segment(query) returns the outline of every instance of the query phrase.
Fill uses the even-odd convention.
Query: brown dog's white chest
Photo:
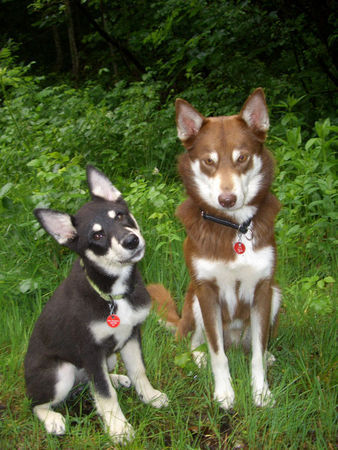
[[[219,292],[220,301],[226,303],[230,319],[234,318],[235,312],[239,301],[252,305],[255,289],[258,282],[264,279],[268,279],[272,276],[275,257],[273,246],[267,246],[255,251],[250,240],[246,245],[246,251],[231,261],[227,261],[220,259],[211,259],[199,257],[192,258],[192,263],[195,279],[199,281],[211,281],[217,285]]]

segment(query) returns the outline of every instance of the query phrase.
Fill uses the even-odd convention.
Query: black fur
[[[41,224],[58,242],[70,248],[80,256],[75,262],[69,275],[60,285],[45,306],[35,325],[29,344],[24,364],[27,393],[34,405],[53,405],[60,399],[57,393],[58,371],[64,363],[70,363],[76,367],[76,373],[84,373],[92,384],[95,395],[111,400],[112,410],[116,405],[106,367],[107,358],[124,348],[129,341],[134,340],[139,343],[135,348],[140,348],[140,326],[147,314],[150,306],[150,299],[135,263],[143,256],[144,242],[136,224],[119,192],[112,186],[107,178],[93,167],[88,167],[88,182],[93,200],[84,205],[74,217],[54,211],[37,209],[35,213]],[[110,313],[110,303],[103,294],[123,295],[123,299],[114,299],[117,315],[121,314],[121,325],[111,330],[105,322]],[[108,421],[106,425],[111,435],[122,433],[130,434],[130,429],[122,431]],[[155,393],[163,395],[161,406],[166,403],[166,396],[153,389],[149,383],[148,395]],[[142,386],[138,388],[136,376],[130,375],[131,380],[142,398]],[[103,337],[92,330],[92,324],[98,324],[103,331]],[[49,430],[46,425],[47,431],[62,434],[51,426]],[[127,355],[128,365],[133,359],[133,355]],[[113,292],[117,284],[122,291]],[[143,361],[142,356],[136,354],[138,360]],[[117,248],[113,247],[112,239],[116,242]],[[141,361],[138,365],[145,371]],[[76,377],[73,384],[79,382]],[[122,324],[125,319],[127,325]]]
[[[47,402],[53,399],[54,391],[54,373],[46,368],[63,361],[70,362],[79,368],[84,368],[90,377],[94,379],[98,376],[96,372],[100,371],[102,358],[120,350],[125,342],[117,346],[114,335],[107,339],[100,345],[96,344],[88,329],[88,322],[96,320],[105,321],[109,314],[109,305],[91,286],[87,280],[84,269],[77,260],[74,264],[70,274],[57,289],[45,306],[35,325],[29,344],[25,360],[25,376],[28,396],[33,400],[33,405]],[[130,276],[128,298],[134,309],[145,307],[151,302],[137,267],[135,267]],[[108,293],[108,286],[114,283],[114,278],[106,277],[98,271],[95,281],[99,287],[98,280],[102,281],[101,288]],[[139,332],[133,329],[129,337],[134,336],[139,336]],[[88,272],[92,275],[95,269]],[[139,328],[138,324],[135,328]]]

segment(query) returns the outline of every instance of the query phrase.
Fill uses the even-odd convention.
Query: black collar
[[[249,219],[239,225],[222,218],[221,218],[207,214],[206,212],[202,210],[201,214],[204,219],[209,220],[222,225],[230,227],[237,230],[242,234],[246,234],[248,230],[252,220],[252,218]]]

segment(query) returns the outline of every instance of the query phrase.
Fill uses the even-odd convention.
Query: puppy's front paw
[[[115,388],[118,388],[120,385],[124,387],[130,387],[131,385],[131,381],[128,376],[116,374],[110,374],[110,378],[112,383]]]
[[[168,406],[169,402],[167,395],[157,390],[153,389],[149,390],[139,394],[140,399],[145,403],[159,409],[160,408]]]
[[[169,401],[167,395],[159,391],[155,390],[155,394],[152,400],[151,399],[149,403],[154,407],[157,408],[167,407],[169,403]]]
[[[135,436],[135,433],[133,428],[127,421],[115,420],[114,422],[110,424],[109,429],[109,434],[114,443],[119,444],[123,444],[133,440]]]

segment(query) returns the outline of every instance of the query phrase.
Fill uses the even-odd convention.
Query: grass
[[[146,282],[162,282],[172,291],[181,309],[188,279],[182,252],[184,231],[173,215],[183,196],[181,185],[176,179],[153,173],[154,166],[174,172],[172,161],[177,148],[174,134],[172,106],[159,112],[162,121],[158,127],[156,104],[143,122],[131,105],[147,102],[142,90],[122,93],[130,99],[127,103],[118,102],[120,93],[113,91],[116,104],[121,105],[122,111],[91,102],[91,90],[74,92],[60,87],[42,89],[29,81],[0,106],[0,210],[2,219],[0,227],[0,449],[83,449],[114,448],[93,407],[89,391],[85,389],[58,407],[67,417],[68,431],[64,437],[48,436],[32,412],[25,394],[23,360],[34,322],[53,291],[69,271],[74,256],[40,231],[31,210],[38,205],[75,212],[88,196],[84,180],[85,162],[92,162],[105,172],[124,194],[143,231],[148,249],[140,267]],[[148,376],[155,388],[163,390],[171,400],[168,409],[157,410],[140,402],[133,389],[120,389],[118,395],[123,412],[136,431],[135,441],[127,445],[128,449],[314,449],[333,449],[336,445],[337,362],[336,333],[336,230],[336,178],[334,152],[337,128],[327,120],[316,123],[315,132],[301,132],[302,117],[291,114],[275,125],[270,143],[278,162],[274,189],[283,206],[276,225],[279,258],[277,277],[283,291],[283,303],[278,337],[269,344],[277,362],[268,371],[269,384],[277,402],[272,408],[255,408],[251,398],[249,360],[240,350],[231,349],[229,356],[237,402],[231,414],[222,410],[212,401],[213,383],[210,365],[199,371],[192,362],[189,353],[189,339],[177,343],[152,312],[143,326],[143,347]],[[122,132],[126,117],[138,127],[137,143],[133,133]],[[137,172],[130,173],[131,166],[137,166]],[[157,149],[150,156],[147,148]]]
[[[334,448],[336,435],[335,420],[335,365],[337,358],[335,343],[336,321],[334,314],[319,315],[310,310],[305,313],[291,295],[297,294],[296,282],[286,290],[278,337],[269,346],[278,360],[268,371],[269,382],[276,399],[275,407],[258,409],[251,402],[249,360],[240,350],[231,349],[229,357],[236,395],[236,406],[231,414],[222,410],[212,401],[213,383],[210,365],[200,371],[190,362],[179,365],[177,357],[188,352],[189,341],[176,342],[173,336],[159,324],[152,312],[143,327],[143,347],[148,376],[155,387],[166,392],[170,400],[169,408],[157,410],[140,402],[133,389],[120,389],[118,396],[123,412],[136,431],[136,440],[125,447],[132,449],[159,449],[278,448]],[[29,212],[23,211],[23,227],[8,226],[1,238],[1,258],[5,265],[1,280],[0,391],[1,424],[0,435],[1,448],[63,449],[76,448],[111,448],[111,442],[93,408],[90,395],[87,389],[58,407],[67,417],[68,428],[65,437],[47,436],[43,427],[32,414],[25,392],[22,363],[32,326],[42,307],[56,286],[68,272],[73,256],[45,235],[35,242]],[[141,268],[147,281],[164,281],[179,299],[181,308],[187,276],[182,257],[180,240],[174,240],[171,245],[159,247],[161,237],[154,241],[153,230],[147,230],[142,223],[149,246]],[[279,278],[285,280],[294,278],[291,269],[280,260]],[[172,233],[183,240],[183,231],[178,223],[171,220]],[[24,293],[22,287],[22,280],[30,280],[30,287]],[[121,362],[118,369],[124,370]]]

